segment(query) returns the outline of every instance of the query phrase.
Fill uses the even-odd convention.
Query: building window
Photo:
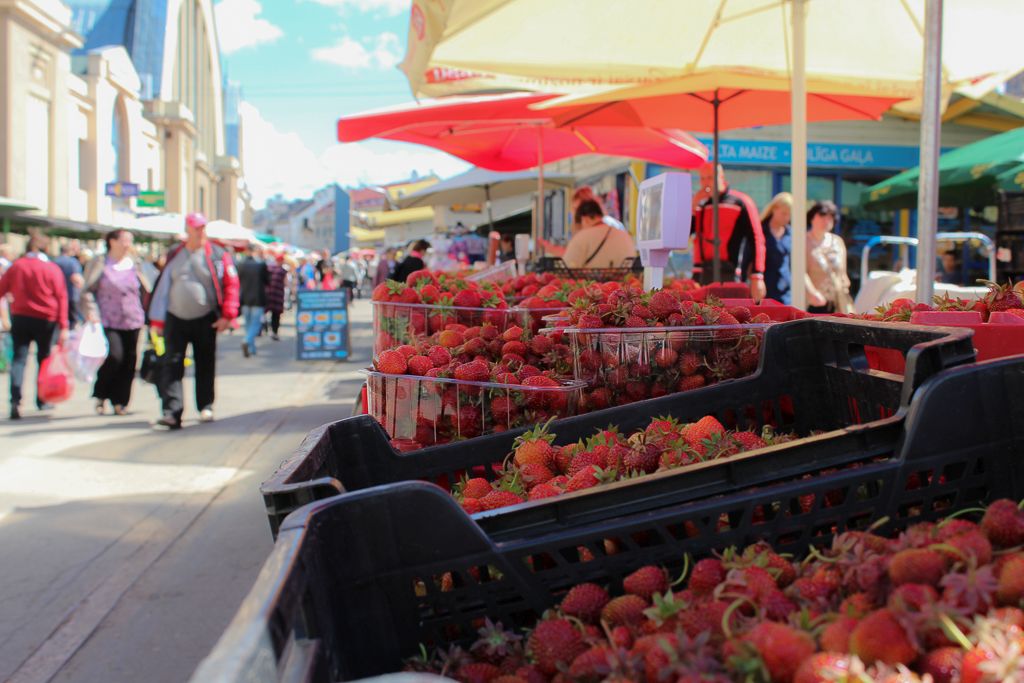
[[[25,162],[25,180],[26,184],[25,199],[44,211],[49,211],[50,151],[49,131],[50,127],[50,102],[31,94],[27,99],[27,112],[25,143],[26,147]]]

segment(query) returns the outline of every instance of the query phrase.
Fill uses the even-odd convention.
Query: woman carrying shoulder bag
[[[83,295],[87,320],[101,323],[109,343],[109,354],[98,372],[93,394],[97,414],[104,414],[106,401],[110,402],[116,415],[126,414],[137,364],[139,332],[146,322],[143,297],[151,291],[152,283],[144,272],[142,261],[133,253],[133,233],[119,228],[104,235],[108,252],[95,257],[87,264],[84,275],[85,283]]]
[[[838,213],[836,206],[832,201],[822,201],[813,203],[807,214],[808,233],[807,238],[807,273],[810,281],[807,290],[807,297],[811,305],[807,309],[812,313],[849,313],[853,311],[852,300],[849,292],[850,282],[847,273],[847,252],[843,239],[833,232]]]

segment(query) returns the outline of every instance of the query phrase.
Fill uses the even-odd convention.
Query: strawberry
[[[891,557],[888,569],[889,577],[893,584],[898,586],[907,583],[937,585],[945,574],[947,566],[947,558],[938,551],[921,548],[911,548],[899,552]]]
[[[851,667],[851,659],[849,655],[826,651],[817,653],[805,659],[796,672],[793,678],[793,683],[827,683],[831,682],[853,680],[847,675]]]
[[[590,488],[597,486],[600,482],[598,475],[599,468],[593,467],[580,470],[570,477],[565,487],[565,492],[573,492]]]
[[[917,656],[917,652],[904,627],[889,609],[881,608],[863,618],[854,629],[850,636],[850,651],[868,663],[879,661],[889,664],[910,664]]]
[[[555,436],[547,432],[547,425],[538,425],[533,429],[525,432],[514,440],[514,462],[521,467],[531,463],[537,464],[550,468],[553,463],[554,450],[551,444]]]
[[[502,340],[506,342],[515,341],[521,341],[523,336],[523,329],[516,325],[512,325],[505,330],[501,335]]]
[[[550,352],[554,345],[554,342],[550,336],[546,334],[538,334],[531,339],[529,348],[532,353],[538,356],[543,356]]]
[[[679,361],[679,369],[684,375],[689,376],[695,375],[703,365],[703,360],[698,353],[691,351],[686,351],[681,354]]]
[[[1015,553],[1006,560],[1002,565],[998,575],[998,584],[997,597],[1000,604],[1005,605],[1018,605],[1024,597],[1024,553]]]
[[[455,330],[445,329],[438,333],[437,340],[439,345],[448,349],[453,349],[462,345],[465,341],[462,334]]]
[[[535,662],[538,669],[546,676],[554,675],[560,666],[567,665],[586,649],[580,633],[572,623],[566,619],[549,619],[539,623],[528,638],[527,650]]]
[[[627,593],[638,596],[649,601],[655,593],[664,593],[668,588],[668,577],[666,571],[658,566],[649,565],[640,568],[623,579],[623,588]]]
[[[548,467],[540,463],[532,462],[521,467],[519,473],[527,490],[531,490],[536,486],[547,482],[555,476]]]
[[[450,351],[446,347],[434,345],[428,350],[427,355],[432,362],[435,368],[445,367],[450,363],[452,359]]]
[[[433,304],[441,297],[441,290],[432,282],[423,283],[419,288],[419,295],[423,303],[428,304]]]
[[[425,376],[427,372],[434,367],[433,361],[428,356],[420,355],[413,355],[407,359],[407,369],[408,373],[414,375]]]
[[[994,502],[988,506],[982,520],[981,525],[983,531],[994,547],[1001,548],[1013,547],[1024,544],[1024,515],[1013,501],[1006,499],[1002,499]]]
[[[463,289],[454,295],[453,304],[458,307],[469,308],[480,308],[482,304],[482,299],[479,293],[471,289]]]
[[[680,302],[670,292],[663,290],[652,292],[648,306],[652,314],[657,317],[662,319],[667,318],[671,313],[680,311]]]
[[[666,369],[673,367],[678,362],[678,352],[671,348],[666,347],[660,349],[655,353],[654,362],[659,368]]]
[[[377,370],[386,374],[399,375],[405,374],[407,369],[407,363],[406,356],[400,352],[395,350],[388,350],[383,352],[377,357],[375,365]]]
[[[821,648],[828,651],[845,652],[849,650],[849,644],[850,636],[859,621],[857,618],[850,616],[839,616],[836,620],[827,625],[822,631],[820,637]]]
[[[785,683],[792,680],[803,662],[814,654],[816,648],[813,640],[808,634],[784,624],[769,622],[760,622],[740,638],[741,642],[750,645],[759,656],[773,683]]]
[[[736,432],[731,435],[733,439],[739,446],[742,451],[754,450],[765,447],[767,445],[762,437],[751,431]]]
[[[584,470],[591,470],[594,466],[602,468],[606,466],[606,453],[602,450],[595,449],[595,450],[582,451],[575,456],[570,464],[566,474],[571,477]]]
[[[597,683],[606,679],[614,671],[617,659],[612,649],[605,645],[596,645],[577,656],[572,662],[568,670],[568,680],[575,681]]]
[[[707,384],[706,378],[703,375],[695,374],[681,377],[676,386],[676,392],[683,392],[701,388]]]
[[[689,579],[688,586],[690,590],[699,595],[708,595],[726,578],[726,571],[720,559],[716,558],[706,558],[697,562],[692,569]]]
[[[549,481],[549,482],[537,485],[530,489],[528,499],[531,501],[544,499],[558,496],[564,493],[562,489]]]
[[[417,354],[417,349],[413,346],[408,344],[404,344],[399,346],[393,349],[403,354],[407,359]]]
[[[484,511],[484,507],[480,500],[476,498],[466,498],[459,504],[467,514],[475,514]]]
[[[464,381],[487,382],[490,376],[489,368],[486,362],[476,360],[462,364],[455,367],[453,371],[453,375],[455,379]]]
[[[636,595],[628,594],[611,599],[603,608],[601,614],[601,621],[605,622],[611,627],[622,625],[637,625],[645,619],[644,612],[649,605],[646,600]]]
[[[462,665],[455,673],[455,678],[462,683],[489,683],[501,675],[499,668],[492,664],[481,662],[472,662]]]
[[[493,490],[479,500],[485,510],[491,510],[514,505],[524,502],[521,497],[509,491],[497,490]]]
[[[922,659],[919,666],[920,673],[931,676],[934,683],[954,683],[960,680],[960,672],[962,668],[964,653],[962,649],[957,647],[942,647],[927,653]]]
[[[593,583],[584,583],[577,585],[570,589],[560,604],[561,611],[566,615],[578,618],[586,622],[596,622],[605,606],[610,600],[608,593],[603,587]]]
[[[702,446],[702,442],[708,439],[715,434],[723,434],[725,430],[719,421],[711,415],[702,418],[696,422],[686,425],[683,429],[682,434],[687,443],[692,447]]]
[[[994,282],[986,281],[982,281],[989,287],[989,291],[984,298],[985,303],[989,312],[995,312],[1013,309],[1019,309],[1023,307],[1022,301],[1016,290],[1013,288],[1009,282],[1005,285],[1000,285]]]
[[[473,498],[477,499],[482,498],[491,492],[493,488],[491,482],[481,477],[467,479],[461,490],[461,495],[465,498]]]

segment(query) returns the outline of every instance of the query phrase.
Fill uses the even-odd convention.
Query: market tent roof
[[[176,213],[165,213],[143,216],[139,217],[124,227],[133,232],[158,237],[170,237],[181,236],[185,235],[184,215]]]
[[[424,221],[432,221],[434,217],[434,207],[418,207],[414,208],[367,213],[360,216],[368,228],[382,228],[409,223]]]
[[[249,242],[255,240],[255,233],[250,229],[243,226],[222,220],[215,220],[209,222],[206,227],[206,233],[209,238],[215,240],[238,242]]]
[[[383,242],[386,236],[386,232],[383,228],[374,230],[362,228],[355,226],[351,226],[349,230],[349,236],[358,243],[364,244],[371,243]]]
[[[6,215],[39,210],[36,206],[27,202],[20,200],[4,196],[0,196],[0,215]]]
[[[488,200],[495,200],[532,193],[537,190],[538,174],[532,171],[505,173],[475,168],[398,200],[397,204],[403,208],[423,206],[443,206],[453,204],[481,203]],[[545,174],[544,179],[545,187],[549,189],[572,188],[576,182],[572,175],[555,175]]]
[[[943,154],[939,160],[939,201],[941,206],[979,206],[996,204],[997,190],[1024,191],[1024,127],[990,137]],[[919,169],[915,167],[868,188],[862,194],[864,207],[870,209],[916,208],[919,182]]]

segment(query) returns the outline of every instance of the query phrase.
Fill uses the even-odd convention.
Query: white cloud
[[[354,9],[361,12],[374,12],[394,16],[409,10],[411,5],[411,0],[313,0],[322,5],[343,9]]]
[[[225,53],[229,54],[241,49],[275,41],[283,35],[281,28],[260,16],[263,8],[259,0],[222,0],[214,8],[218,36],[221,50]]]
[[[401,44],[397,35],[391,32],[384,32],[358,41],[348,36],[343,36],[334,46],[312,49],[311,54],[315,60],[339,66],[356,69],[377,68],[392,68],[401,61]]]
[[[250,103],[244,101],[239,108],[242,119],[244,167],[246,181],[253,197],[253,206],[260,209],[269,197],[279,193],[288,198],[309,197],[317,189],[332,181],[348,187],[366,184],[380,184],[409,178],[414,170],[421,175],[433,172],[441,177],[447,177],[468,169],[468,164],[445,153],[420,146],[384,141],[372,141],[344,144],[334,144],[317,153],[309,149],[295,132],[281,132]]]

